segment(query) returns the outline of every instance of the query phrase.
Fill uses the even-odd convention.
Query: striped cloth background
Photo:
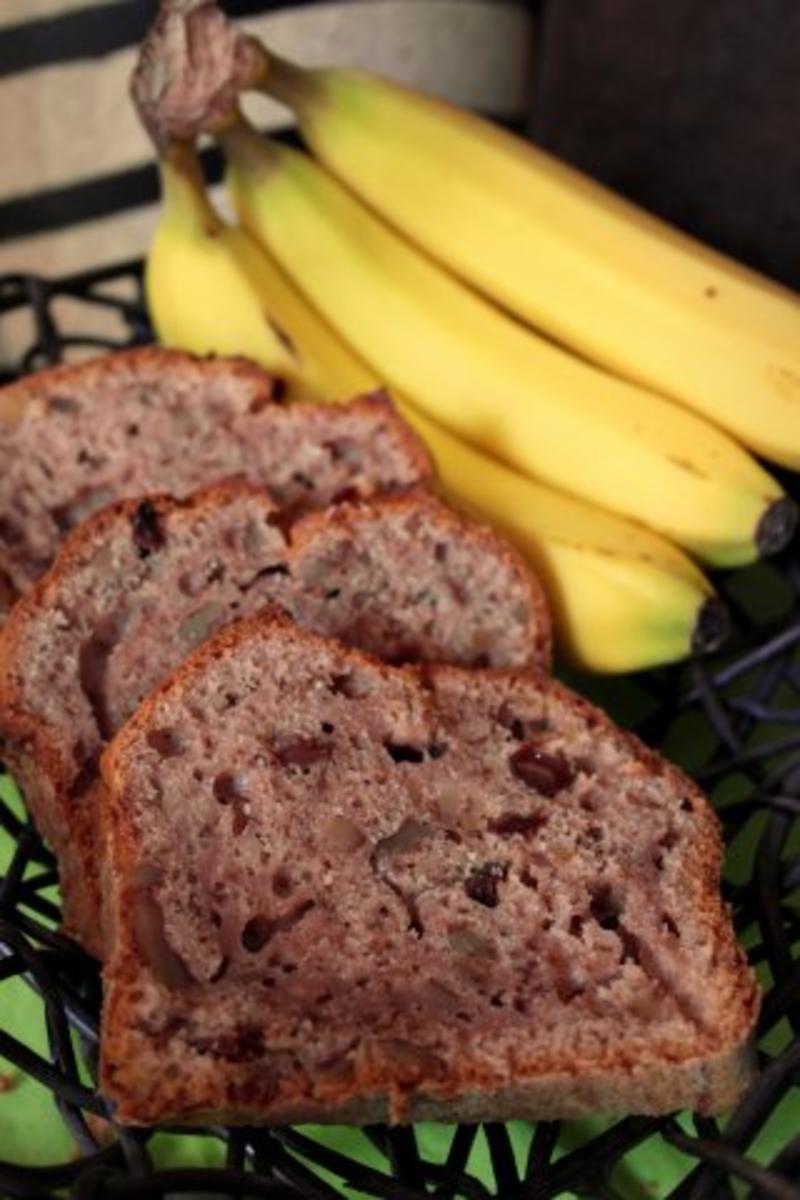
[[[139,42],[157,7],[155,0],[0,0],[0,273],[17,270],[61,274],[138,255],[145,251],[154,221],[157,186],[151,147],[139,127],[126,88]],[[528,103],[534,6],[511,0],[327,0],[315,3],[226,0],[224,7],[278,51],[303,63],[344,63],[362,65],[415,84],[513,124],[524,120]],[[287,126],[289,114],[265,99],[254,98],[247,107],[262,128]]]
[[[800,0],[670,0],[666,5],[630,0],[222,0],[226,9],[283,54],[302,62],[363,65],[452,99],[524,131],[552,151],[718,248],[796,288],[800,287]],[[156,219],[157,179],[150,147],[138,125],[126,91],[137,45],[156,10],[158,0],[0,0],[0,272],[38,272],[55,276],[136,257],[145,251]],[[261,97],[248,102],[249,112],[263,129],[286,127],[290,115]],[[0,357],[20,343],[20,316],[0,321]]]

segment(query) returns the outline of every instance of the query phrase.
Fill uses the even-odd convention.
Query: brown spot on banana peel
[[[782,397],[795,401],[800,400],[800,374],[793,370],[782,366],[768,366],[767,371],[767,377],[771,385],[775,387]]]
[[[192,141],[202,132],[214,132],[230,121],[240,91],[254,87],[266,72],[267,54],[257,41],[240,33],[215,3],[204,0],[165,0],[142,45],[130,86],[131,94],[141,120],[162,155],[172,141]]]
[[[669,455],[668,460],[680,469],[700,479],[706,479],[709,477],[694,464],[688,460],[681,457]]]
[[[553,542],[568,549],[612,560],[618,559],[644,563],[650,565],[658,565],[657,560],[653,555],[647,551],[631,548],[625,548],[621,550],[614,549],[606,546],[564,538],[554,538]]]
[[[303,361],[293,340],[284,328],[277,323],[274,319],[267,315],[265,320],[277,339],[291,357],[301,366]]]

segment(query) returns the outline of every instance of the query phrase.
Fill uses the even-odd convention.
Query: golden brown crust
[[[729,1109],[749,1082],[753,1069],[752,1038],[759,1002],[755,981],[736,942],[718,891],[721,846],[718,823],[702,793],[676,768],[666,763],[631,735],[618,730],[604,714],[538,670],[526,672],[545,692],[569,700],[604,737],[612,737],[634,755],[644,773],[664,775],[693,809],[699,828],[685,868],[699,917],[712,932],[717,951],[712,984],[719,999],[720,1023],[713,1029],[699,1025],[694,1045],[654,1044],[648,1053],[629,1054],[623,1047],[609,1049],[601,1062],[566,1053],[531,1056],[521,1044],[514,1066],[514,1082],[495,1078],[466,1061],[458,1077],[420,1071],[400,1091],[380,1063],[364,1059],[355,1072],[339,1079],[305,1079],[296,1096],[276,1096],[264,1064],[227,1066],[200,1053],[191,1058],[191,1069],[177,1074],[153,1071],[154,1043],[137,1028],[136,1016],[147,989],[157,998],[159,986],[142,960],[131,931],[123,921],[117,929],[106,977],[102,1078],[122,1120],[144,1124],[173,1117],[199,1123],[214,1115],[245,1123],[306,1121],[368,1123],[372,1121],[550,1119],[604,1112],[664,1113],[685,1106],[707,1114]],[[109,877],[109,908],[123,914],[131,900],[127,890],[137,858],[136,833],[124,803],[126,760],[166,699],[178,702],[221,657],[241,651],[268,630],[313,652],[319,641],[277,615],[239,621],[198,649],[175,675],[152,694],[120,732],[103,756],[104,822],[114,829]],[[468,674],[449,667],[388,668],[356,650],[347,652],[351,660],[386,675],[399,673],[433,687]],[[479,675],[514,685],[522,673],[493,669]]]
[[[599,1068],[576,1060],[561,1069],[534,1068],[537,1074],[497,1089],[474,1086],[449,1099],[415,1092],[402,1112],[395,1111],[385,1091],[371,1095],[306,1097],[292,1102],[272,1103],[265,1087],[259,1104],[220,1108],[220,1087],[203,1090],[164,1086],[151,1073],[152,1087],[146,1090],[133,1072],[105,1073],[103,1085],[117,1094],[116,1117],[130,1125],[149,1125],[175,1118],[192,1125],[215,1123],[246,1125],[264,1123],[267,1103],[269,1124],[284,1125],[305,1123],[363,1125],[378,1123],[412,1124],[418,1122],[471,1123],[516,1120],[571,1120],[593,1115],[660,1115],[687,1108],[706,1116],[729,1112],[753,1078],[756,1057],[750,1036],[712,1056],[676,1062],[656,1061],[632,1065],[609,1063]],[[149,1053],[149,1046],[132,1043],[123,1047],[126,1062],[135,1062],[134,1055]],[[130,1080],[138,1094],[129,1098],[118,1089]],[[166,1090],[172,1107],[164,1109]]]
[[[181,376],[187,369],[196,370],[199,366],[206,375],[218,373],[223,380],[235,377],[251,386],[254,398],[276,403],[276,381],[260,367],[243,357],[200,357],[184,351],[168,349],[154,344],[105,354],[79,363],[60,365],[44,369],[0,388],[0,423],[15,423],[29,402],[54,393],[62,387],[74,388],[113,378],[116,374],[170,372]]]

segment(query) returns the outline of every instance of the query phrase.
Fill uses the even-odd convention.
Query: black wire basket
[[[735,1111],[724,1122],[690,1116],[578,1122],[419,1128],[370,1127],[359,1136],[369,1153],[350,1153],[349,1143],[314,1130],[289,1128],[170,1130],[174,1138],[204,1137],[217,1145],[219,1167],[158,1168],[152,1132],[121,1128],[95,1086],[100,986],[98,966],[58,932],[55,864],[17,803],[0,797],[0,825],[11,842],[10,860],[0,880],[0,1053],[20,1076],[31,1076],[47,1089],[74,1142],[74,1153],[57,1165],[16,1165],[0,1160],[1,1197],[64,1196],[113,1200],[166,1196],[326,1198],[354,1194],[412,1200],[431,1196],[472,1200],[576,1196],[602,1200],[800,1199],[800,556],[796,544],[778,558],[715,580],[732,613],[733,634],[724,650],[713,658],[617,679],[561,674],[691,773],[709,792],[723,823],[729,853],[724,886],[738,930],[765,989],[759,1032],[760,1075]],[[0,338],[4,321],[27,322],[27,350],[0,369],[3,379],[88,351],[146,342],[151,336],[141,290],[141,263],[127,263],[54,282],[20,274],[0,279]],[[9,1031],[4,1020],[4,988],[17,979],[29,986],[48,1053],[42,1055]],[[797,478],[784,478],[788,490],[800,493]],[[5,1154],[0,1105],[0,1159]],[[660,1167],[670,1155],[669,1179]]]

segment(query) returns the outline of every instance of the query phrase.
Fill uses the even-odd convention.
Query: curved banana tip
[[[762,557],[776,553],[786,547],[792,539],[796,530],[798,518],[797,503],[788,497],[784,496],[772,502],[761,517],[756,530],[755,542],[758,553]]]
[[[730,622],[728,610],[718,597],[712,596],[705,600],[699,609],[691,639],[691,651],[693,655],[705,655],[719,648],[727,638],[730,630]]]

